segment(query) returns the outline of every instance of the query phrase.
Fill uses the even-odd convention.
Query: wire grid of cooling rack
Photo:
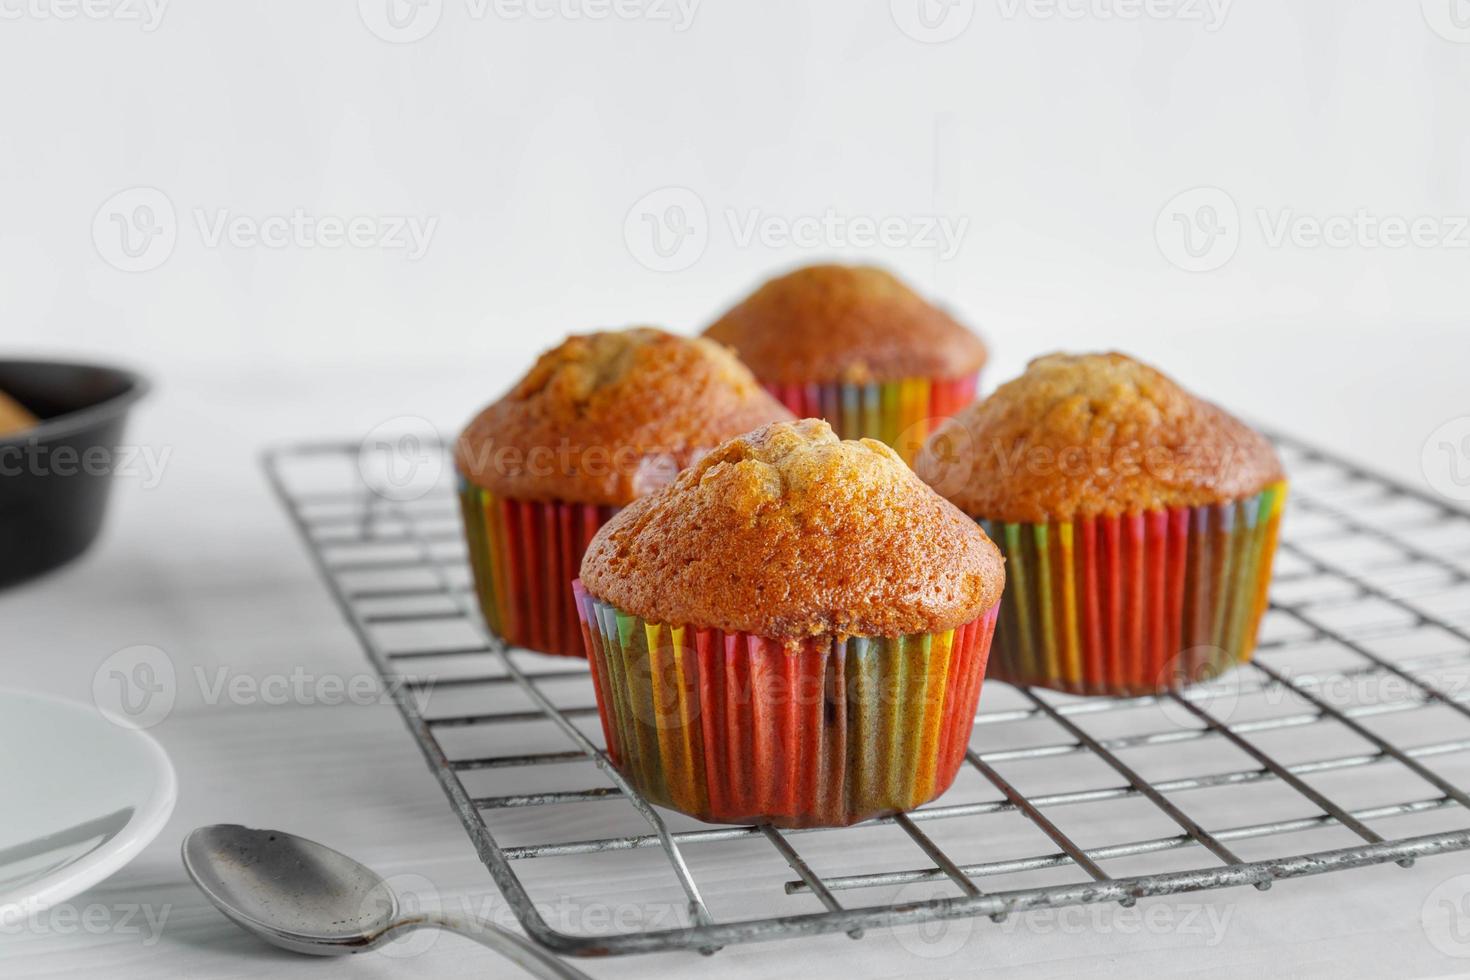
[[[1289,438],[1277,437],[1293,486],[1257,660],[1214,683],[1166,698],[1084,699],[987,682],[961,780],[944,797],[918,810],[846,829],[791,831],[764,826],[710,826],[652,807],[603,757],[586,664],[507,649],[483,627],[470,590],[455,502],[444,480],[418,500],[395,501],[369,488],[358,444],[278,447],[263,457],[268,476],[362,647],[393,691],[398,708],[503,896],[530,937],[565,955],[604,955],[687,949],[711,952],[726,944],[906,924],[1095,903],[1131,905],[1141,898],[1248,885],[1264,891],[1275,881],[1470,849],[1470,610],[1470,515]],[[585,861],[584,877],[604,895],[647,883],[653,865],[677,899],[679,920],[572,929],[543,915],[547,901],[567,897],[565,877],[534,894],[523,869],[554,857]],[[763,879],[755,853],[740,885],[696,873],[707,849],[734,843],[761,849],[778,873]],[[514,775],[564,770],[580,762],[599,784],[523,788]],[[1002,842],[1016,838],[987,822],[1019,816],[1040,847],[998,854]],[[868,868],[870,834],[898,834],[904,850]],[[511,822],[525,843],[507,844],[495,817],[530,813],[539,819]],[[517,710],[491,710],[492,693],[520,692]],[[722,900],[725,889],[761,895],[755,909]],[[623,802],[636,828],[610,817],[609,802]],[[1063,768],[1092,764],[1103,779]],[[1146,811],[1103,812],[1127,804]],[[536,735],[505,736],[530,725]],[[935,891],[915,899],[916,883]],[[1161,868],[1137,863],[1169,857]]]

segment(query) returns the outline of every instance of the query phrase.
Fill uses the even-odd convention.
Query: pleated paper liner
[[[581,626],[570,584],[577,577],[585,550],[598,529],[617,511],[614,507],[503,498],[461,479],[459,492],[475,589],[484,618],[491,629],[509,644],[540,652],[585,657]]]
[[[766,384],[767,389],[799,418],[813,417],[825,419],[842,439],[874,438],[896,449],[905,460],[911,462],[932,429],[975,399],[979,374],[973,374],[962,378],[952,379],[917,378],[881,383]]]
[[[1252,497],[1224,504],[1047,524],[980,522],[1006,556],[1007,581],[990,669],[991,678],[1078,694],[1119,696],[1151,694],[1210,679],[1251,658],[1262,619],[1287,488],[1283,481]]]
[[[791,649],[779,641],[709,629],[676,628],[648,623],[590,596],[577,582],[575,587],[609,757],[650,800],[706,821],[728,823],[768,822],[781,827],[841,826],[888,813],[910,810],[943,793],[954,780],[968,744],[998,608],[965,626],[943,633],[892,638],[812,638]]]

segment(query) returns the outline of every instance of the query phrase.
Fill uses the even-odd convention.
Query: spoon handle
[[[389,931],[408,930],[425,927],[438,927],[472,939],[498,952],[531,974],[543,980],[592,980],[589,976],[521,936],[485,920],[476,917],[443,913],[432,913],[420,919],[400,923]]]

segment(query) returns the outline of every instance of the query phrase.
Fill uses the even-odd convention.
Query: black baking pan
[[[100,530],[114,473],[125,460],[120,450],[126,417],[131,405],[147,391],[147,381],[131,371],[101,365],[34,360],[0,360],[0,388],[41,420],[36,427],[0,438],[0,587],[14,584],[64,564],[84,552]]]

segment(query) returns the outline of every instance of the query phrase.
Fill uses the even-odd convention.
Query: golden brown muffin
[[[503,497],[527,500],[558,500],[619,507],[668,482],[699,455],[735,435],[792,415],[762,389],[746,367],[727,350],[705,339],[680,337],[649,327],[573,336],[541,356],[531,370],[509,393],[475,417],[456,444],[458,470],[474,484]]]
[[[1252,495],[1283,478],[1281,463],[1269,441],[1218,407],[1194,397],[1158,371],[1121,353],[1077,355],[1053,354],[1032,361],[1024,374],[961,412],[931,436],[914,464],[919,475],[971,516],[1002,522],[1035,523],[1219,503]]]
[[[32,428],[38,424],[38,419],[16,401],[4,393],[0,391],[0,437],[14,435]]]
[[[706,337],[731,347],[763,382],[785,384],[836,382],[867,383],[919,378],[957,378],[976,373],[986,360],[986,349],[977,336],[883,269],[865,266],[819,265],[802,268],[766,283],[704,331]]]
[[[884,636],[938,633],[969,623],[997,603],[1005,580],[1000,553],[975,523],[924,485],[890,448],[874,440],[840,441],[823,420],[771,424],[725,443],[679,477],[676,483],[625,508],[594,537],[580,571],[587,592],[626,612],[652,622],[744,632],[775,639],[795,639],[822,634]]]

